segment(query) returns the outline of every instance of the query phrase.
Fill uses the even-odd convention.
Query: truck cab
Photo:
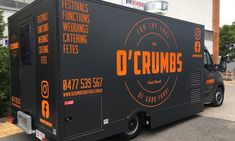
[[[205,104],[210,104],[215,107],[221,106],[223,104],[225,88],[223,81],[222,73],[220,72],[224,72],[226,69],[226,63],[223,61],[221,61],[219,65],[214,64],[214,62],[210,54],[206,48],[205,46],[204,51],[204,77],[203,75],[204,81],[203,90],[204,100]]]

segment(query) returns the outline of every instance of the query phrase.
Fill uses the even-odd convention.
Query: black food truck
[[[12,115],[15,122],[28,134],[34,134],[39,140],[72,141],[86,141],[97,140],[118,134],[125,139],[131,139],[137,136],[143,128],[154,128],[192,115],[203,111],[205,102],[211,103],[215,106],[219,106],[223,103],[224,85],[219,70],[223,70],[226,65],[214,65],[211,57],[204,47],[204,27],[201,25],[153,14],[128,8],[96,0],[37,0],[9,18],[10,61],[11,75],[11,93]]]

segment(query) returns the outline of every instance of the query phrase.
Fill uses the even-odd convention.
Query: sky
[[[220,0],[220,25],[221,27],[226,24],[231,25],[234,20],[235,22],[235,0]]]

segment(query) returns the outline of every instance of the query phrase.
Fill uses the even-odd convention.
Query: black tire
[[[128,126],[128,131],[126,131],[120,134],[119,136],[121,139],[128,140],[133,139],[139,135],[141,131],[142,127],[142,122],[141,122],[139,117],[137,115],[133,115],[130,119],[129,117]]]
[[[218,87],[216,90],[216,91],[213,98],[212,105],[214,107],[218,107],[222,105],[224,100],[224,93],[222,89]]]

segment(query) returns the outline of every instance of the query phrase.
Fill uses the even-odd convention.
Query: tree
[[[9,53],[8,48],[0,44],[0,117],[4,116],[3,115],[7,110],[9,106],[9,91],[10,93],[9,86]],[[5,24],[3,18],[3,11],[0,11],[0,39],[3,39],[4,37],[3,33],[5,28]]]
[[[3,33],[5,29],[5,25],[6,25],[4,21],[3,12],[4,11],[0,11],[0,37],[1,39],[5,37],[4,36]]]
[[[4,47],[0,47],[0,117],[2,117],[4,113],[5,112],[6,112],[9,106],[9,67],[8,63],[9,57],[8,52],[8,48]]]
[[[223,58],[220,58],[228,63],[235,61],[235,24],[231,25],[224,25],[220,30],[220,56]]]

